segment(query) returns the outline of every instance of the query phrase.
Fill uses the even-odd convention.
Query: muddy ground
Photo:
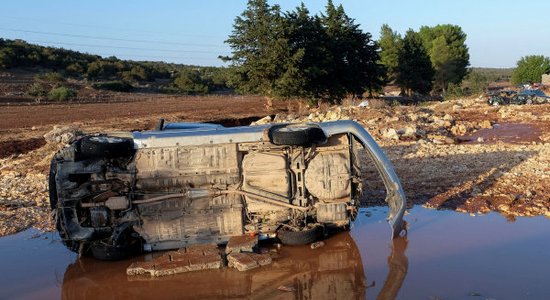
[[[395,166],[411,205],[418,204],[437,209],[450,209],[473,214],[497,211],[513,220],[517,216],[550,215],[550,104],[539,105],[490,107],[480,98],[461,99],[415,106],[389,106],[380,101],[372,101],[370,108],[360,108],[347,105],[336,107],[307,108],[295,101],[275,102],[274,108],[268,108],[260,97],[166,97],[154,100],[148,97],[132,101],[111,103],[28,105],[0,105],[0,236],[11,234],[30,227],[47,230],[51,229],[47,191],[47,173],[51,156],[77,131],[89,133],[114,130],[140,130],[153,128],[158,118],[163,117],[170,121],[215,121],[230,125],[245,125],[267,115],[275,116],[274,121],[324,121],[342,119],[353,119],[362,123],[383,147]],[[380,204],[383,197],[383,189],[373,170],[369,170],[369,196],[362,205]]]

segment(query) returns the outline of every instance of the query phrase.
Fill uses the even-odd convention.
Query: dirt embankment
[[[512,218],[516,216],[550,215],[550,108],[550,104],[525,106],[489,107],[482,99],[463,99],[415,107],[373,105],[369,108],[345,107],[329,107],[306,109],[295,102],[276,102],[273,110],[266,109],[264,100],[256,97],[175,97],[159,100],[143,100],[125,103],[36,105],[24,106],[2,106],[0,110],[0,236],[13,233],[32,226],[43,229],[51,229],[47,191],[47,175],[50,157],[71,137],[66,133],[76,128],[85,132],[94,132],[116,130],[138,130],[152,128],[160,116],[172,121],[222,121],[232,125],[245,125],[259,116],[276,115],[275,121],[324,121],[342,119],[355,119],[371,132],[384,149],[394,164],[411,204],[422,204],[428,207],[454,210],[473,213],[495,210]],[[376,179],[374,170],[369,170],[369,196],[363,205],[380,204],[383,188],[380,181]],[[43,136],[56,125],[57,134]]]

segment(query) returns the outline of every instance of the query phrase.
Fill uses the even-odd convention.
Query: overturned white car
[[[49,183],[51,207],[55,214],[57,228],[64,243],[68,248],[82,254],[90,252],[94,257],[101,259],[118,259],[144,251],[174,249],[197,243],[226,243],[231,236],[256,233],[261,238],[278,238],[282,243],[290,245],[312,243],[328,228],[348,228],[355,216],[364,191],[363,167],[368,157],[374,163],[386,187],[390,210],[388,221],[392,228],[392,237],[404,230],[402,217],[405,209],[405,197],[399,181],[389,161],[367,131],[351,120],[322,123],[265,125],[227,128],[220,125],[200,123],[176,123],[162,124],[154,131],[84,136],[56,154],[52,160]]]

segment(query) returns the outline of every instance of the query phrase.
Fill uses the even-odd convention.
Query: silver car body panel
[[[165,128],[171,130],[139,132],[132,132],[135,149],[171,147],[172,146],[193,146],[219,144],[257,142],[269,142],[267,131],[273,125],[249,126],[226,128],[210,124],[194,126],[176,125],[167,124]],[[403,217],[406,207],[406,199],[403,189],[391,163],[380,147],[366,130],[356,122],[347,120],[330,122],[308,124],[320,127],[328,138],[334,135],[343,134],[351,134],[363,145],[376,167],[384,183],[387,192],[386,201],[390,208],[387,220],[392,229],[392,238],[397,237],[404,229]]]

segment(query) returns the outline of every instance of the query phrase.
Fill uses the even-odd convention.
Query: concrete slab
[[[226,254],[243,252],[247,252],[252,253],[256,251],[258,243],[258,235],[242,235],[240,236],[234,236],[230,238],[226,246],[225,252]]]
[[[228,266],[233,267],[240,271],[245,271],[260,267],[261,266],[267,265],[272,263],[272,257],[268,254],[246,253],[231,253],[227,256],[228,262]]]
[[[219,250],[216,245],[200,245],[168,252],[161,256],[156,258],[151,261],[140,262],[136,262],[130,265],[126,270],[127,274],[132,276],[137,275],[164,276],[186,272],[210,269],[218,269],[224,266],[223,260]]]

